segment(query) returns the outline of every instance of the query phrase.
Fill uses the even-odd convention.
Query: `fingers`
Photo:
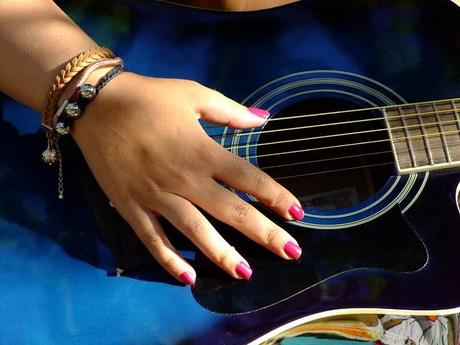
[[[251,205],[243,200],[233,193],[212,180],[208,180],[210,182],[201,184],[202,192],[193,202],[200,206],[217,219],[239,230],[254,241],[269,249],[276,254],[286,259],[298,259],[301,254],[301,250],[296,241],[290,234],[274,223]]]
[[[197,110],[200,116],[203,120],[235,128],[250,128],[262,126],[267,120],[270,114],[265,110],[257,108],[248,108],[226,97],[217,91],[206,89],[207,93],[204,98],[207,101]]]
[[[257,198],[262,203],[276,212],[281,216],[290,220],[300,220],[304,218],[304,213],[299,201],[286,189],[262,171],[240,158],[219,147],[215,146],[222,152],[222,154],[217,165],[218,169],[214,178],[218,179],[239,190],[250,194]],[[216,91],[204,88],[207,101],[198,110],[202,119],[218,124],[225,125],[236,128],[241,128],[261,126],[266,121],[269,116],[268,112],[264,110],[256,108],[247,108],[228,98]]]
[[[304,212],[298,199],[291,193],[267,174],[242,158],[235,155],[213,142],[221,152],[219,159],[219,164],[216,164],[215,174],[213,177],[240,191],[250,194],[256,198],[263,204],[271,209],[284,218],[290,220],[301,220],[304,216]]]
[[[164,199],[159,210],[163,216],[185,235],[212,261],[235,278],[244,279],[249,279],[252,273],[248,263],[216,230],[197,208],[187,200],[172,194],[168,194]]]
[[[161,225],[153,214],[148,210],[137,209],[132,211],[127,217],[125,217],[139,238],[162,267],[163,267],[174,277],[187,285],[194,285],[196,278],[196,274],[194,270],[177,252],[168,239],[163,230]]]

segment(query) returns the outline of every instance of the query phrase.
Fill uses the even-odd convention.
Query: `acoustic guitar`
[[[252,196],[234,191],[274,219],[297,239],[304,250],[300,262],[285,262],[217,221],[215,226],[249,261],[255,273],[250,281],[236,281],[217,268],[175,231],[175,244],[197,269],[198,281],[192,289],[177,285],[135,242],[135,236],[108,202],[89,174],[79,153],[63,163],[66,171],[66,198],[60,202],[54,193],[55,171],[39,162],[44,142],[37,114],[4,97],[0,125],[0,344],[197,344],[253,345],[267,343],[291,328],[322,317],[359,313],[442,315],[460,312],[460,220],[458,208],[460,152],[460,9],[449,0],[309,0],[267,10],[244,13],[228,13],[183,7],[154,1],[79,1],[60,2],[65,11],[102,45],[108,46],[125,59],[127,69],[144,75],[193,79],[249,106],[270,109],[271,117],[263,127],[239,131],[202,122],[207,133],[224,147],[261,168],[299,197],[306,210],[302,221],[285,222],[259,205]],[[119,276],[108,274],[119,267]]]

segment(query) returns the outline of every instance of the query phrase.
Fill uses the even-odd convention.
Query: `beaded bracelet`
[[[58,108],[58,112],[52,114],[50,126],[52,131],[55,124],[54,119],[57,114],[58,116],[59,109],[63,107],[62,104],[70,101],[77,96],[78,89],[83,85],[92,73],[98,69],[112,67],[120,66],[124,66],[122,58],[113,58],[109,59],[105,59],[95,62],[84,69],[79,73],[67,84],[65,88],[62,92],[56,104],[55,108]]]
[[[109,58],[115,58],[115,54],[110,49],[103,47],[93,47],[83,52],[71,59],[59,73],[55,77],[50,87],[47,100],[47,105],[45,111],[42,115],[42,127],[46,130],[51,130],[51,123],[52,115],[56,107],[57,101],[65,86],[81,71],[98,61]]]
[[[53,128],[56,133],[61,136],[68,135],[70,132],[72,123],[82,115],[86,107],[96,96],[102,88],[123,71],[123,66],[120,65],[113,68],[102,77],[95,86],[88,84],[84,84],[75,90],[70,98],[63,101],[61,105],[53,116]]]

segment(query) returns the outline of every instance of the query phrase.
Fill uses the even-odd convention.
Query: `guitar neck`
[[[446,100],[391,106],[383,109],[395,159],[399,173],[402,174],[460,167],[460,99],[450,99]]]

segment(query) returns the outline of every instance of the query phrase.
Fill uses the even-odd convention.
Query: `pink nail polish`
[[[258,108],[248,108],[249,112],[250,112],[255,115],[262,118],[268,118],[270,115],[269,111]]]
[[[188,272],[184,272],[178,277],[187,285],[194,285],[195,281],[193,278],[193,276]]]
[[[236,273],[242,278],[246,280],[249,280],[252,274],[252,270],[248,265],[243,262],[240,262],[236,267]]]
[[[296,220],[302,220],[304,216],[304,212],[302,208],[299,206],[293,203],[289,209],[289,211],[290,215]]]
[[[302,253],[302,251],[300,247],[298,245],[291,241],[288,241],[284,246],[284,252],[291,258],[295,260],[298,260],[300,257]]]

